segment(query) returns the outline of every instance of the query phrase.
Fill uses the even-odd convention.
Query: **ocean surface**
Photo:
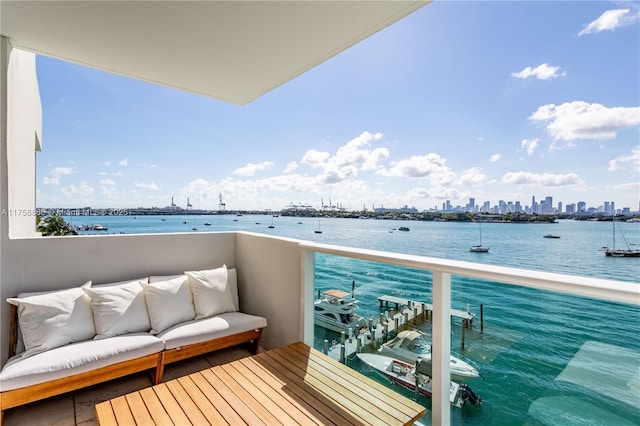
[[[485,330],[481,331],[477,317],[472,330],[465,330],[465,351],[461,350],[461,329],[459,320],[452,320],[452,354],[475,365],[484,377],[466,382],[485,402],[481,408],[466,406],[451,410],[452,425],[640,425],[640,307],[594,300],[462,277],[454,276],[452,280],[452,308],[464,310],[468,304],[476,315],[483,304]],[[87,231],[80,234],[203,232],[242,230],[340,245],[576,275],[640,283],[640,258],[605,257],[602,247],[612,245],[612,222],[562,220],[555,224],[514,224],[482,223],[482,244],[490,247],[489,253],[470,253],[469,246],[479,243],[480,229],[478,223],[463,223],[292,217],[215,215],[211,216],[113,216],[65,217],[73,226],[98,224],[108,227],[108,231]],[[431,273],[423,271],[321,254],[316,256],[315,291],[333,288],[349,291],[354,281],[361,315],[378,319],[379,311],[378,296],[391,295],[431,304]],[[347,361],[350,366],[424,405],[428,411],[421,423],[430,424],[431,400],[394,384],[356,359]],[[616,248],[640,248],[640,223],[616,223]],[[340,336],[316,327],[316,344],[320,350],[323,339],[338,340]],[[427,322],[416,326],[428,336],[431,332],[431,323]],[[558,239],[542,238],[549,233],[560,235]],[[409,226],[409,232],[398,231],[399,226]]]

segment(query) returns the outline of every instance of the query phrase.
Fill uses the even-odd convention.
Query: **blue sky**
[[[596,208],[608,200],[637,212],[640,199],[640,3],[622,1],[604,2],[480,2],[436,1],[244,107],[39,56],[37,67],[43,110],[43,150],[37,154],[37,207],[163,207],[173,200],[184,208],[188,196],[194,208],[217,209],[220,192],[228,209],[281,209],[292,203],[321,207],[321,200],[350,209],[411,206],[421,209],[441,208],[444,201],[465,206],[470,196],[482,202],[520,201],[523,206],[550,195],[565,205],[582,201]]]

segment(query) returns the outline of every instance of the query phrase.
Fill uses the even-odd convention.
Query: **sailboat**
[[[321,234],[322,232],[322,230],[320,228],[320,218],[318,222],[318,227],[314,232],[317,234]]]
[[[482,236],[481,227],[481,223],[479,220],[478,225],[479,223],[480,242],[478,245],[474,245],[470,248],[469,252],[474,252],[485,253],[489,251],[489,247],[486,247],[482,245]]]
[[[624,235],[620,229],[620,231],[627,247],[627,249],[616,249],[616,241],[615,218],[615,214],[612,219],[612,228],[613,248],[605,247],[605,255],[612,257],[640,257],[640,249],[631,249],[626,241]]]

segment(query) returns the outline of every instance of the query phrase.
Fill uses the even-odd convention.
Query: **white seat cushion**
[[[13,357],[6,364],[0,373],[0,390],[7,391],[54,380],[89,371],[117,363],[160,352],[163,350],[163,342],[158,338],[147,333],[135,333],[98,340],[90,340],[59,347],[27,358]]]
[[[268,321],[264,318],[239,312],[229,312],[215,316],[191,321],[176,325],[163,332],[156,336],[164,341],[165,349],[172,349],[217,338],[223,337],[250,330],[266,327]]]

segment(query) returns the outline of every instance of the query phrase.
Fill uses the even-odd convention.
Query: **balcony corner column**
[[[451,325],[451,274],[440,271],[433,271],[433,311],[432,334],[432,361],[433,365],[432,374],[432,404],[432,425],[450,425],[450,403],[449,399],[450,377]]]

